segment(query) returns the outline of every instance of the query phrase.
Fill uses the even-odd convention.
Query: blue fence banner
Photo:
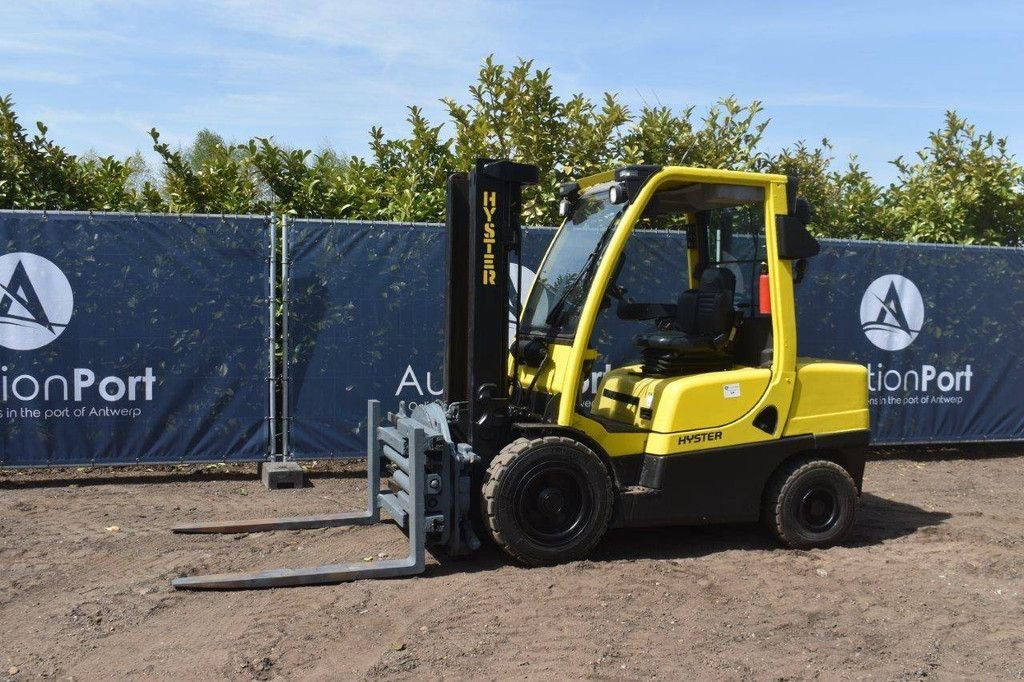
[[[1024,403],[1019,396],[1024,377],[1017,345],[1024,332],[1024,250],[824,240],[822,254],[810,260],[809,272],[797,288],[800,355],[858,362],[869,366],[873,438],[876,444],[951,442],[1024,439]],[[366,399],[380,398],[390,410],[400,401],[430,401],[442,396],[445,247],[443,226],[298,220],[288,227],[293,260],[290,282],[289,423],[292,455],[302,459],[361,455]],[[634,300],[672,300],[684,288],[680,267],[686,260],[685,239],[677,232],[646,232],[630,242],[621,276]],[[601,354],[584,386],[582,402],[585,407],[604,370],[635,358],[635,325],[605,313],[594,330],[594,345]],[[533,227],[525,231],[522,271],[513,266],[510,276],[527,290],[553,231]],[[737,271],[739,281],[757,274]]]
[[[443,227],[435,225],[377,224],[298,220],[288,223],[287,232],[291,262],[289,277],[289,318],[288,419],[290,451],[297,458],[349,456],[363,452],[366,400],[381,397],[386,408],[394,409],[400,399],[419,402],[442,393],[445,255]]]
[[[265,217],[136,215],[0,211],[0,466],[161,463],[265,459],[270,449],[268,391],[270,326],[269,220]],[[873,435],[875,444],[944,443],[1024,439],[1024,373],[1018,349],[1024,330],[1024,249],[825,240],[797,291],[799,354],[854,361],[868,366]],[[421,402],[442,396],[445,236],[442,225],[296,220],[288,224],[291,257],[289,278],[287,415],[291,454],[299,459],[354,456],[363,452],[365,400]],[[681,233],[651,231],[629,242],[619,280],[633,300],[670,301],[682,290],[686,245]],[[600,315],[593,338],[600,355],[581,391],[585,408],[604,370],[636,359],[636,324],[607,313]],[[513,299],[521,281],[524,296],[553,232],[549,227],[525,230],[522,264],[510,267]],[[756,275],[756,262],[736,273],[742,291]],[[514,327],[514,299],[508,323]]]
[[[850,360],[868,366],[873,438],[876,444],[943,443],[1024,439],[1024,366],[1020,349],[1024,331],[1024,249],[825,240],[821,254],[811,260],[807,278],[797,289],[799,354]]]
[[[265,459],[268,453],[269,289],[268,259],[270,236],[267,217],[235,217],[16,212],[0,212],[0,410],[0,466],[158,463]]]

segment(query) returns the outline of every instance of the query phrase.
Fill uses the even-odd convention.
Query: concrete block
[[[264,462],[261,466],[261,475],[262,481],[267,488],[272,490],[279,489],[295,489],[304,487],[304,472],[301,466],[295,462]]]

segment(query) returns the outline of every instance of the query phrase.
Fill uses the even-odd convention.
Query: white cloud
[[[0,67],[0,81],[10,81],[67,86],[72,85],[77,85],[80,81],[78,77],[70,73],[51,70],[13,67]]]
[[[508,20],[511,8],[485,0],[466,0],[460,3],[449,0],[410,0],[403,2],[361,2],[343,3],[315,0],[303,2],[279,3],[266,0],[225,0],[208,6],[208,12],[225,26],[300,43],[312,42],[331,47],[358,51],[375,57],[388,64],[428,60],[432,66],[460,66],[468,56],[475,60],[501,43],[497,27]]]

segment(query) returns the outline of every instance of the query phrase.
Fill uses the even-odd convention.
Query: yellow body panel
[[[833,433],[869,429],[868,394],[868,375],[866,367],[860,364],[800,358],[798,366],[793,402],[783,434],[787,436],[822,433]]]
[[[643,377],[638,365],[614,370],[607,374],[598,390],[593,411],[596,415],[659,433],[669,433],[724,426],[743,417],[759,403],[768,385],[771,372],[764,368],[738,367],[732,370],[708,372],[678,377]],[[632,397],[637,404],[614,398],[615,394]]]
[[[646,434],[642,450],[608,452],[612,456],[641,452],[652,455],[666,455],[712,448],[743,445],[781,437],[785,416],[779,406],[787,403],[792,395],[793,380],[789,377],[774,383],[769,369],[745,367],[680,377],[637,377],[636,367],[626,367],[608,373],[599,390],[594,412],[599,417],[624,423],[644,430]],[[754,426],[752,421],[769,404],[779,409],[779,424],[774,432],[768,433]],[[604,395],[606,389],[638,398],[638,405],[633,407]],[[644,420],[638,411],[645,406],[649,391],[653,395],[651,420]]]
[[[567,343],[560,343],[552,341],[548,346],[548,358],[541,367],[537,368],[519,364],[517,379],[520,386],[526,387],[533,386],[535,391],[551,395],[557,394],[564,390],[566,383],[566,378],[572,354],[572,346]],[[598,355],[596,350],[589,349],[584,355],[584,362],[592,362]],[[509,362],[511,368],[512,360],[510,354]]]
[[[581,431],[598,442],[610,457],[629,455],[645,452],[647,442],[649,435],[646,431],[620,432],[607,430],[602,424],[581,414],[577,413],[574,418],[571,427]]]
[[[611,170],[584,177],[579,179],[578,183],[581,189],[585,190],[590,187],[614,180],[614,171]]]

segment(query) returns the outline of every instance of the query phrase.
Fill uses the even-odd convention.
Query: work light
[[[620,204],[625,202],[628,198],[625,186],[621,183],[616,183],[611,186],[609,190],[609,201],[613,204]]]

